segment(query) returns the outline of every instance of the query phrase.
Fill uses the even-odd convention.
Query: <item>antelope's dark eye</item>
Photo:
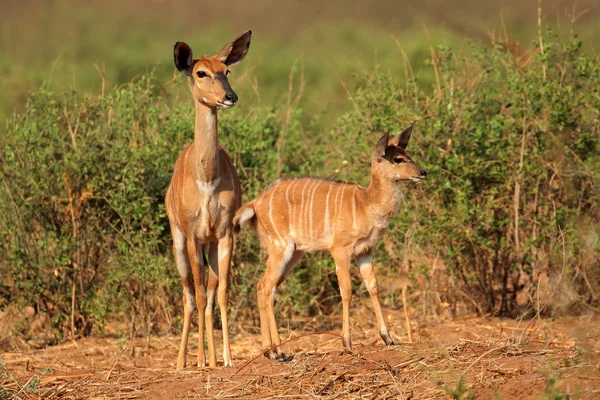
[[[402,158],[399,157],[394,159],[394,163],[399,164],[403,163],[404,162],[406,161]]]
[[[226,71],[226,76],[228,76],[229,75],[231,71],[229,70]]]
[[[198,71],[196,74],[198,78],[203,78],[207,76],[206,72],[202,71]]]

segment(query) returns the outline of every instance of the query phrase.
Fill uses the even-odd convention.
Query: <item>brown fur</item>
[[[217,121],[217,107],[232,107],[238,99],[225,78],[217,79],[214,75],[218,73],[226,74],[231,61],[239,62],[246,54],[250,41],[250,30],[226,46],[215,56],[192,59],[192,50],[187,44],[178,42],[175,46],[175,63],[178,69],[188,75],[196,112],[194,142],[182,151],[176,163],[165,201],[173,238],[173,248],[175,259],[183,284],[184,321],[182,337],[177,362],[177,370],[185,367],[187,344],[191,319],[194,307],[198,308],[199,341],[198,346],[198,367],[207,365],[204,350],[204,328],[206,323],[208,347],[208,361],[210,366],[216,366],[216,359],[213,334],[213,308],[215,291],[218,285],[218,299],[223,329],[224,365],[232,365],[227,323],[228,279],[231,256],[233,248],[232,221],[235,211],[241,203],[239,178],[229,154],[218,144]],[[205,249],[208,253],[209,273],[205,285]],[[197,76],[201,70],[206,76]]]
[[[380,307],[377,284],[372,265],[372,249],[381,238],[390,220],[396,215],[401,197],[399,182],[406,180],[421,180],[427,175],[417,164],[413,162],[405,151],[411,128],[389,141],[387,135],[380,140],[375,148],[371,171],[371,181],[368,189],[355,184],[308,178],[282,181],[274,184],[255,200],[248,203],[238,210],[234,219],[234,226],[252,224],[257,230],[261,245],[268,253],[267,268],[264,276],[257,286],[258,301],[260,309],[263,348],[269,358],[286,357],[278,346],[273,352],[272,347],[280,345],[273,310],[273,305],[275,289],[288,275],[304,253],[328,250],[334,258],[343,302],[343,344],[347,349],[351,349],[349,325],[349,307],[351,296],[349,266],[351,258],[355,257],[372,300],[381,336],[387,344],[392,344]]]

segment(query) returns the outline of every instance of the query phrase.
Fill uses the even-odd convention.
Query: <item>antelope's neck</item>
[[[367,208],[371,218],[378,225],[387,226],[387,224],[397,213],[401,198],[400,186],[396,183],[382,179],[376,173],[372,172],[370,184],[366,192],[366,196]]]
[[[216,107],[209,107],[194,99],[195,107],[195,129],[193,149],[196,179],[200,184],[209,185],[216,183],[219,178],[218,163],[218,148],[217,111]]]

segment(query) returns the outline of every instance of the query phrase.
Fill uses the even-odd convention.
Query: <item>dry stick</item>
[[[542,0],[538,0],[538,12],[537,16],[538,34],[538,38],[539,42],[540,52],[543,57],[544,53],[544,50],[542,34],[541,29],[541,24],[542,20],[541,16],[542,8],[541,6]],[[546,81],[546,64],[544,60],[542,60],[542,64],[543,80]]]
[[[517,178],[514,189],[514,228],[515,232],[514,235],[517,258],[521,258],[519,234],[519,222],[520,218],[519,216],[520,190],[523,166],[524,162],[524,155],[527,130],[527,124],[525,108],[526,99],[524,94],[522,98],[524,109],[522,117],[522,134]],[[520,266],[520,272],[523,273],[521,264]]]
[[[105,65],[103,62],[103,67],[101,71],[100,69],[96,63],[94,63],[94,66],[100,76],[102,81],[101,92],[101,99],[104,99],[105,95],[106,80],[105,77]]]
[[[459,381],[461,381],[469,370],[478,362],[484,357],[489,354],[499,350],[501,350],[507,347],[509,347],[509,343],[501,346],[497,347],[485,352],[478,357],[474,362],[469,365],[461,375],[459,379]]]
[[[77,242],[78,235],[77,218],[75,214],[74,198],[72,186],[69,177],[66,172],[63,172],[63,177],[69,198],[68,209],[70,213],[72,225],[72,234],[74,242]],[[75,314],[76,292],[76,276],[79,265],[78,266],[79,260],[78,256],[79,254],[79,250],[77,250],[75,256],[75,261],[73,264],[73,275],[71,295],[71,338],[75,340]],[[74,142],[74,147],[76,150],[76,146]]]
[[[409,87],[408,83],[409,75],[410,71],[410,77],[412,80],[412,84],[414,88],[416,80],[410,61],[399,40],[392,34],[392,39],[394,40],[402,55],[405,72],[406,84],[407,88]],[[418,96],[417,92],[413,90],[415,99],[415,104],[419,104],[418,100]]]
[[[258,355],[252,358],[241,366],[232,376],[236,375],[243,369],[257,359],[264,355],[264,353],[274,350],[278,347],[282,346],[288,343],[307,337],[317,335],[330,335],[335,336],[342,339],[342,336],[338,334],[331,332],[313,332],[315,333],[310,333],[298,336],[294,338],[287,340],[283,342],[278,346],[273,346],[273,347],[262,352]]]
[[[355,110],[362,118],[364,120],[370,125],[371,125],[371,121],[369,117],[370,116],[364,115],[362,110],[357,103],[343,80],[337,71],[334,71],[340,82],[345,92],[353,106]]]
[[[427,37],[430,49],[432,61],[436,82],[437,92],[437,96],[440,97],[442,92],[440,80],[440,75],[438,69],[438,64],[437,55],[431,41],[431,38],[427,27],[423,21],[421,21]]]
[[[108,373],[106,380],[108,381],[113,371],[121,356],[125,351],[127,348],[127,346],[125,346],[121,351],[112,366]]]
[[[413,343],[411,328],[408,312],[407,308],[406,297],[406,289],[404,285],[402,288],[402,300],[404,312],[406,327],[407,330],[409,343]]]
[[[558,280],[552,292],[548,298],[546,302],[541,309],[539,309],[534,318],[530,321],[521,335],[519,340],[519,344],[523,344],[523,337],[525,333],[534,321],[538,318],[541,313],[548,305],[550,301],[553,297],[556,291],[562,280],[566,267],[566,254],[565,245],[564,234],[560,226],[558,226],[559,231],[562,242],[562,250],[563,260],[561,272]],[[529,336],[533,335],[533,331]],[[536,325],[536,328],[540,325]]]
[[[277,170],[277,175],[280,175],[283,165],[283,159],[282,154],[285,142],[285,138],[287,134],[291,120],[292,113],[292,109],[297,107],[300,100],[303,94],[305,84],[304,83],[304,64],[303,59],[301,59],[300,66],[300,73],[298,85],[298,92],[295,98],[293,100],[292,98],[294,82],[294,73],[295,75],[294,67],[291,68],[288,80],[288,90],[286,104],[285,116],[283,128],[280,133],[277,139],[276,146]]]

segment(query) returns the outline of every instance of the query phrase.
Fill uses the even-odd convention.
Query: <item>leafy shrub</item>
[[[581,53],[581,43],[575,40],[563,43],[549,31],[543,55],[534,47],[525,59],[504,50],[500,42],[491,48],[474,47],[460,55],[445,47],[437,48],[433,64],[440,79],[430,94],[412,83],[402,84],[387,73],[363,76],[354,98],[355,110],[342,116],[335,132],[346,156],[356,160],[364,158],[377,135],[364,136],[367,132],[393,130],[410,123],[417,124],[409,152],[430,174],[420,189],[408,189],[405,204],[388,238],[395,248],[416,254],[430,266],[438,256],[447,268],[447,277],[461,285],[450,285],[439,294],[456,307],[458,301],[481,313],[513,315],[518,311],[517,296],[524,293],[529,299],[535,298],[540,276],[562,268],[560,226],[567,241],[568,281],[586,302],[598,291],[599,265],[599,152],[600,68],[597,58]],[[404,247],[408,235],[413,248]],[[356,178],[351,171],[345,170],[349,178]]]
[[[533,48],[527,57],[517,57],[499,44],[491,48],[474,47],[458,54],[445,47],[435,49],[431,64],[437,78],[433,90],[422,89],[414,78],[402,83],[381,69],[358,75],[352,98],[354,109],[340,116],[332,130],[302,112],[295,101],[244,111],[238,108],[220,113],[220,141],[232,155],[242,180],[244,199],[248,201],[281,175],[333,176],[367,185],[371,150],[381,131],[398,130],[413,122],[416,128],[408,151],[429,173],[427,182],[404,189],[405,201],[382,245],[375,250],[382,283],[388,284],[407,272],[424,313],[449,308],[453,314],[466,310],[512,316],[531,305],[543,289],[542,278],[562,267],[562,242],[558,227],[565,233],[567,266],[562,286],[574,294],[576,304],[596,304],[599,278],[599,152],[600,68],[596,58],[583,54],[577,41],[563,42],[549,33],[543,55]],[[0,307],[12,302],[31,305],[50,316],[56,336],[88,334],[94,326],[102,327],[110,316],[128,317],[132,334],[139,323],[145,335],[157,331],[161,322],[171,326],[181,311],[181,290],[171,253],[171,240],[163,202],[175,159],[182,148],[192,140],[193,110],[190,103],[175,107],[150,75],[110,92],[106,97],[88,96],[82,100],[74,93],[54,93],[43,87],[30,95],[25,112],[10,119],[1,155],[0,236]],[[323,313],[339,305],[335,273],[330,260],[317,255],[305,257],[284,286],[277,308],[284,313]],[[257,320],[254,287],[262,272],[263,259],[255,237],[244,230],[237,238],[233,266],[232,319],[247,318]],[[387,301],[394,305],[399,301],[391,283]]]

